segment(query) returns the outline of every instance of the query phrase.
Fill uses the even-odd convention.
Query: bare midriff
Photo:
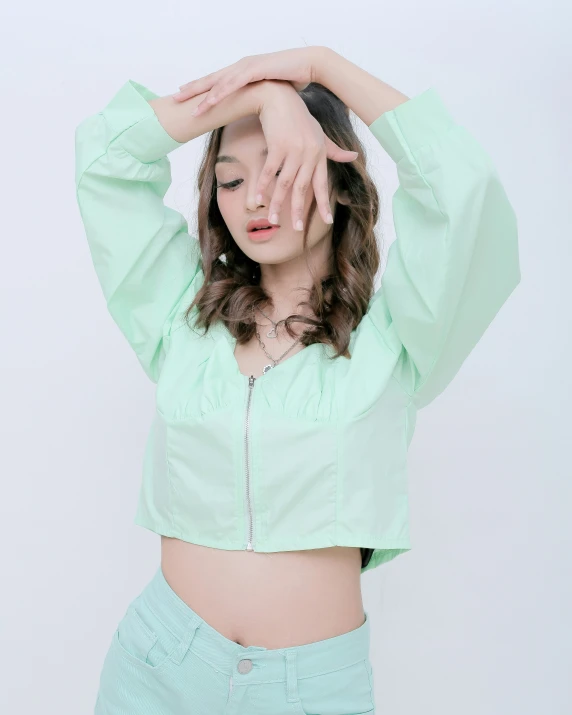
[[[207,623],[227,638],[244,646],[261,646],[270,649],[297,646],[330,638],[354,630],[363,624],[365,619],[361,590],[361,553],[358,547],[332,547],[299,551],[261,552],[248,550],[224,550],[195,544],[174,538],[161,536],[161,567],[166,581],[179,597]],[[234,355],[239,369],[246,379],[251,375],[260,376],[268,359],[261,350],[257,340],[253,339],[247,343],[235,347]],[[288,346],[289,342],[273,339],[273,352],[280,355]],[[299,343],[285,359],[304,349]]]
[[[359,547],[337,547],[272,553],[218,549],[190,543],[178,539],[161,536],[161,569],[166,580],[175,593],[207,623],[227,638],[244,646],[261,646],[269,649],[296,646],[337,636],[360,627],[365,621],[361,590],[361,556]]]

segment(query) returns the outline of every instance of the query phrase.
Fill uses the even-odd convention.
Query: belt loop
[[[187,629],[187,630],[180,643],[176,648],[171,658],[171,659],[175,664],[180,665],[189,649],[199,626],[199,621],[197,618],[193,617]]]
[[[286,664],[286,677],[287,703],[296,702],[299,700],[297,684],[298,686],[297,663],[296,658],[297,652],[295,648],[285,650]]]

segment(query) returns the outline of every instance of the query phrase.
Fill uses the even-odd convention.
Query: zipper
[[[245,488],[248,520],[247,529],[247,551],[254,551],[253,542],[253,513],[250,486],[249,442],[250,432],[250,412],[253,388],[256,378],[251,375],[248,379],[248,392],[246,409],[244,437],[245,441],[245,475],[246,473]]]

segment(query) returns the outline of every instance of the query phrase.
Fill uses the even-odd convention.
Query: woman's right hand
[[[311,114],[301,98],[289,81],[264,81],[260,94],[260,100],[257,110],[268,147],[268,155],[257,185],[257,200],[262,204],[262,195],[277,172],[281,169],[269,207],[269,222],[278,223],[284,200],[288,191],[292,185],[292,224],[296,230],[298,221],[303,221],[306,191],[312,186],[320,214],[326,223],[332,223],[327,170],[327,159],[343,162],[354,161],[358,153],[342,149],[325,135],[320,124]]]

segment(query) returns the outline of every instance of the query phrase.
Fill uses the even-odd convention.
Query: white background
[[[0,24],[2,155],[1,365],[1,475],[0,712],[8,714],[76,715],[92,713],[101,665],[112,633],[127,604],[156,571],[160,553],[159,537],[133,524],[144,444],[153,411],[153,388],[107,312],[91,262],[74,195],[74,129],[81,119],[100,110],[127,79],[137,80],[159,94],[175,93],[178,85],[253,54],[306,45],[327,45],[411,97],[433,85],[455,118],[475,135],[494,159],[519,220],[522,281],[445,393],[420,413],[410,453],[411,552],[363,576],[364,604],[370,616],[377,707],[380,715],[562,715],[572,712],[571,468],[569,446],[571,383],[571,286],[570,11],[566,3],[432,1],[323,3],[185,2],[43,2],[34,1],[4,8]],[[201,138],[172,153],[173,183],[166,200],[194,224],[196,167],[203,144]],[[356,118],[371,157],[373,173],[383,197],[385,238],[392,241],[391,199],[397,180],[393,163]]]

